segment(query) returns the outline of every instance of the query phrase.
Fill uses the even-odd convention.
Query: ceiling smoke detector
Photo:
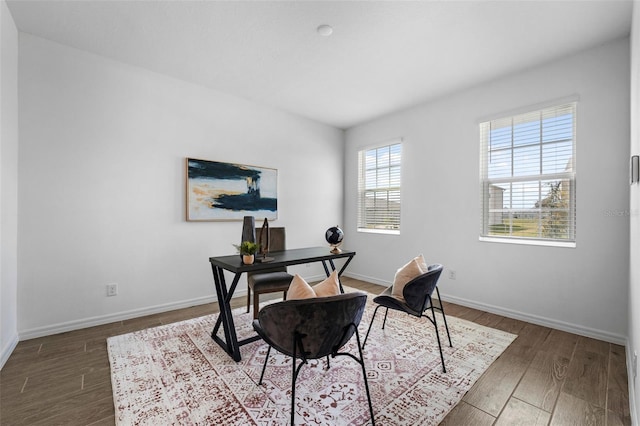
[[[333,30],[333,28],[329,25],[324,24],[317,27],[317,33],[323,36],[329,36],[332,34]]]

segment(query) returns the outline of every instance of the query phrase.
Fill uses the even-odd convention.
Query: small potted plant
[[[255,259],[255,254],[258,250],[259,246],[257,243],[249,241],[244,241],[239,245],[234,245],[239,252],[242,256],[243,262],[245,264],[253,264]]]

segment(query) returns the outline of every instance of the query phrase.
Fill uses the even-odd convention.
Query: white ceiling
[[[404,108],[624,36],[630,33],[632,0],[544,1],[540,0],[413,1],[128,1],[8,0],[8,6],[19,30],[64,44],[295,113],[340,128],[347,128],[399,109]],[[319,36],[315,29],[322,24],[330,24],[335,30],[330,37]]]

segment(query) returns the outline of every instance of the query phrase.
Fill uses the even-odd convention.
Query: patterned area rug
[[[291,359],[272,350],[262,387],[257,385],[267,349],[265,342],[257,341],[241,347],[242,360],[236,363],[209,337],[217,315],[216,314],[109,338],[107,343],[111,368],[116,424],[124,425],[287,425],[290,419]],[[447,372],[443,374],[433,326],[425,319],[419,319],[390,310],[385,330],[381,330],[383,311],[376,318],[364,352],[366,367],[376,424],[385,425],[437,425],[460,400],[487,368],[517,336],[447,315],[453,346],[448,346],[442,317],[438,316]],[[296,383],[296,424],[353,425],[371,424],[361,368],[357,363],[348,357],[331,358],[328,371],[325,360],[312,361],[301,370]],[[239,339],[253,335],[251,314],[240,308],[233,311]],[[359,330],[363,340],[375,306],[370,297]],[[355,335],[344,349],[357,354]]]

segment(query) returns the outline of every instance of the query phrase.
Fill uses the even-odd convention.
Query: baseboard
[[[0,370],[3,368],[6,362],[9,358],[19,341],[19,337],[17,333],[14,333],[7,344],[2,348],[2,352],[0,354]]]
[[[203,304],[215,302],[217,299],[214,294],[210,296],[202,297],[159,305],[99,316],[34,328],[19,331],[19,341],[77,330],[124,320],[180,309]],[[322,274],[305,277],[308,282],[319,281],[327,277]],[[233,297],[241,297],[246,295],[246,289],[235,293]]]
[[[79,320],[56,324],[43,327],[38,327],[19,331],[19,341],[45,336],[76,330],[115,322],[169,311],[215,302],[217,299],[213,296],[207,296],[186,300],[148,307],[99,316],[91,317]],[[238,292],[241,296],[244,292]]]
[[[627,337],[618,334],[606,332],[601,330],[587,328],[578,325],[555,320],[488,304],[480,303],[466,299],[448,295],[441,292],[441,296],[443,300],[449,302],[472,308],[531,323],[580,335],[621,345],[626,346],[627,342]],[[344,273],[345,276],[369,282],[387,287],[393,283],[358,274]]]
[[[315,283],[323,280],[327,278],[328,277],[324,274],[318,274],[311,276],[307,276],[303,277],[305,281],[306,281],[309,283]]]
[[[347,277],[360,280],[379,285],[386,287],[392,286],[392,282],[385,281],[372,277],[364,275],[351,273],[346,271],[343,275]]]
[[[585,327],[573,324],[509,309],[493,305],[475,302],[467,299],[446,295],[441,293],[442,299],[445,301],[480,310],[511,318],[516,319],[543,326],[564,331],[575,334],[624,346],[627,344],[627,337],[622,335]]]
[[[628,382],[629,408],[631,419],[631,424],[636,425],[638,424],[637,420],[635,400],[635,379],[633,369],[633,355],[631,352],[629,343],[628,338],[625,345],[626,351],[626,361]]]
[[[208,296],[159,305],[84,319],[29,329],[19,331],[19,341],[86,328],[163,312],[209,303],[217,301],[216,296]],[[626,346],[628,340],[625,336],[593,329],[508,309],[502,307],[476,302],[466,299],[448,295],[441,293],[442,299],[445,301],[480,310],[556,329],[621,345]],[[359,274],[345,273],[345,277],[357,279],[384,286],[390,286],[390,282]],[[2,366],[6,360],[17,344],[17,340],[7,347],[8,356],[3,348],[2,359]],[[323,279],[323,275],[305,277],[310,282]],[[237,296],[246,295],[246,290],[237,292]]]

